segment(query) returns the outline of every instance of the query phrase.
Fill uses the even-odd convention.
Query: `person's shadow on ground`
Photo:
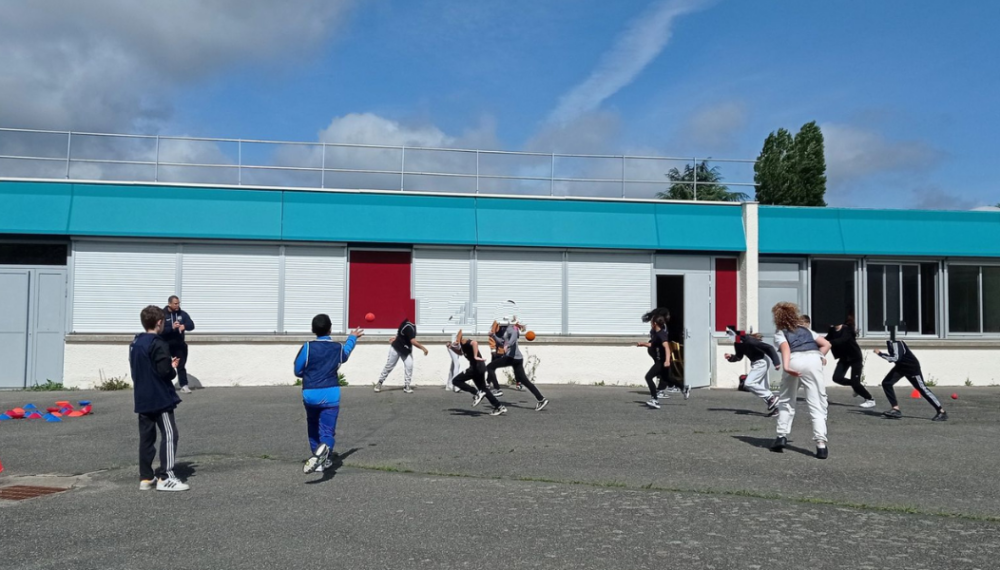
[[[480,416],[487,415],[487,413],[479,410],[458,408],[452,408],[447,410],[454,416],[478,417]]]
[[[750,410],[745,409],[723,408],[708,408],[708,411],[723,412],[731,412],[737,415],[744,415],[757,416],[768,417],[770,413],[766,412],[761,412]]]
[[[180,478],[182,480],[186,480],[195,477],[198,465],[192,462],[179,462],[181,463],[176,463],[173,470],[176,477]]]
[[[758,448],[769,450],[774,440],[770,438],[763,438],[748,436],[732,436],[733,438]],[[812,457],[815,455],[814,451],[795,446],[788,444],[784,449]]]
[[[343,466],[343,460],[361,449],[356,447],[357,448],[352,448],[345,452],[340,454],[332,454],[330,458],[332,465],[324,470],[321,478],[309,480],[304,484],[311,485],[323,483],[332,479],[336,476],[337,471]]]

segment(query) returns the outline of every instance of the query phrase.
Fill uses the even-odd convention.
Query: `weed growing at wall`
[[[102,369],[99,372],[100,379],[95,385],[95,389],[102,391],[113,391],[128,390],[132,388],[132,384],[127,381],[127,375],[107,377],[104,374]]]
[[[62,382],[54,382],[48,379],[47,378],[45,384],[37,384],[25,388],[25,390],[37,392],[50,391],[55,391],[74,390],[77,388],[66,388]]]

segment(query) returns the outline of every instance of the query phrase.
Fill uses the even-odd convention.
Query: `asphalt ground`
[[[486,401],[472,409],[471,396],[425,387],[406,395],[397,386],[376,394],[368,387],[345,387],[335,448],[342,456],[333,472],[303,476],[301,466],[308,453],[304,412],[297,387],[211,388],[186,395],[176,414],[180,441],[177,472],[193,486],[187,493],[139,492],[136,462],[138,435],[129,392],[0,392],[0,410],[32,402],[43,408],[60,399],[93,400],[95,414],[58,423],[30,420],[0,421],[0,487],[21,484],[72,487],[66,492],[24,501],[0,501],[0,568],[276,568],[291,565],[330,568],[885,568],[997,568],[1000,564],[1000,388],[936,389],[939,397],[958,392],[959,400],[947,400],[950,422],[934,424],[932,407],[900,390],[903,420],[878,418],[878,410],[860,410],[846,389],[830,389],[830,459],[815,459],[807,410],[801,401],[788,451],[779,455],[766,449],[774,437],[775,419],[763,417],[763,403],[747,393],[699,389],[688,402],[675,395],[658,411],[642,406],[648,395],[637,387],[541,386],[552,404],[536,414],[530,394],[506,389],[507,416],[491,417]]]

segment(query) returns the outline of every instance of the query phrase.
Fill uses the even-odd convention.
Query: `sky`
[[[806,122],[817,121],[826,137],[829,205],[848,207],[963,209],[1000,203],[1000,184],[992,177],[998,162],[1000,67],[990,55],[1000,53],[1000,2],[901,0],[819,2],[716,0],[482,0],[298,0],[294,2],[243,0],[136,2],[130,0],[0,0],[0,127],[235,138],[516,150],[539,152],[753,159],[767,134],[781,127],[795,132]],[[752,182],[748,166],[719,163],[728,182]]]

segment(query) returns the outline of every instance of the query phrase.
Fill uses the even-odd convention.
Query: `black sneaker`
[[[690,385],[686,385],[683,389],[683,395],[685,400],[689,400],[691,393],[691,389]]]
[[[824,446],[825,447],[817,447],[816,455],[815,456],[819,459],[827,459],[829,454],[828,447]]]
[[[942,412],[938,412],[936,416],[932,419],[932,421],[939,422],[943,422],[948,420],[948,416],[946,412],[944,411],[940,411]]]
[[[772,413],[776,411],[777,409],[779,398],[773,394],[766,402],[768,411]]]
[[[493,409],[490,413],[491,416],[496,416],[504,414],[508,413],[507,412],[507,408],[502,405],[498,407]]]
[[[885,411],[882,415],[887,418],[894,419],[898,419],[902,418],[902,414],[900,410],[896,409],[892,409]]]
[[[495,389],[491,390],[491,392],[494,397],[499,397],[503,395],[503,392],[499,389]]]
[[[747,375],[740,375],[739,378],[739,382],[738,391],[747,391],[745,387],[745,382],[747,378]]]
[[[784,448],[787,446],[787,438],[783,436],[778,436],[773,443],[770,448],[771,451],[779,453],[782,453]]]
[[[539,411],[543,410],[547,405],[549,403],[548,399],[543,398],[543,399],[537,402],[535,410],[536,412]]]
[[[478,406],[478,405],[486,395],[487,394],[483,391],[478,391],[474,397],[472,406],[474,407]]]

